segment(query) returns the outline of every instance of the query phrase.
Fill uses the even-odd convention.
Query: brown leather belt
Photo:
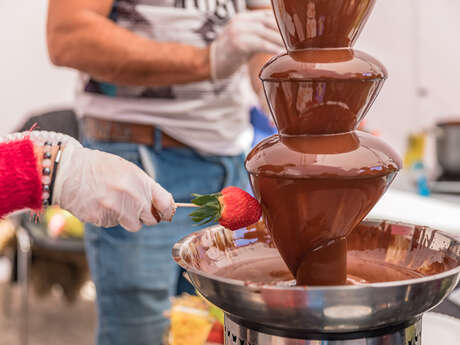
[[[87,138],[92,140],[118,142],[127,142],[141,144],[149,146],[153,146],[155,143],[155,127],[151,125],[130,123],[128,122],[120,122],[89,117],[85,117],[83,120],[84,132]],[[171,147],[186,147],[186,145],[169,136],[163,132],[161,132],[161,145],[166,148]]]

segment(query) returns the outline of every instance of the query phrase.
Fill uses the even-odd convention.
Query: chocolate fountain
[[[280,344],[299,345],[328,344],[421,345],[421,314],[435,307],[451,292],[460,279],[460,240],[440,231],[417,226],[375,220],[362,222],[364,218],[390,185],[401,165],[400,158],[385,142],[371,135],[354,130],[371,106],[387,76],[384,66],[373,57],[351,48],[374,6],[376,0],[272,0],[273,6],[287,52],[274,58],[265,65],[260,75],[268,102],[279,133],[263,141],[252,150],[245,162],[254,192],[263,209],[263,220],[252,227],[231,232],[219,226],[208,228],[188,236],[174,246],[173,257],[186,270],[190,280],[202,296],[226,311],[225,330],[226,344],[251,345]]]

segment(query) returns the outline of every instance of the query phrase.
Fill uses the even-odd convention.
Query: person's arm
[[[49,0],[47,31],[48,50],[51,60],[55,65],[73,68],[86,73],[99,80],[123,85],[157,86],[192,82],[210,79],[209,49],[176,43],[158,42],[144,38],[117,25],[108,18],[114,0]]]
[[[173,196],[154,181],[137,166],[117,156],[94,150],[83,148],[75,139],[59,133],[40,131],[16,133],[0,139],[0,218],[14,211],[26,208],[39,211],[43,205],[55,204],[69,211],[82,221],[105,227],[110,227],[119,224],[131,231],[139,230],[143,224],[154,225],[163,220],[171,221],[176,208]],[[56,157],[60,157],[59,163],[55,165]]]

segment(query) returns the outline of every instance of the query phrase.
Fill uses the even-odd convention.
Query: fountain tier
[[[365,132],[352,132],[330,135],[289,136],[273,136],[261,142],[248,156],[246,164],[257,199],[261,202],[264,222],[270,231],[282,257],[300,285],[341,285],[346,283],[346,242],[344,238],[356,227],[375,204],[390,184],[401,164],[393,150],[383,142]]]

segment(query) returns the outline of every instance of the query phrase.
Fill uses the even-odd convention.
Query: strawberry
[[[214,221],[231,230],[236,230],[253,224],[257,222],[261,216],[262,212],[259,202],[248,193],[237,187],[231,186],[225,188],[219,193],[205,195],[193,194],[194,198],[191,202],[200,207],[190,214],[193,220],[201,225],[209,223]]]

